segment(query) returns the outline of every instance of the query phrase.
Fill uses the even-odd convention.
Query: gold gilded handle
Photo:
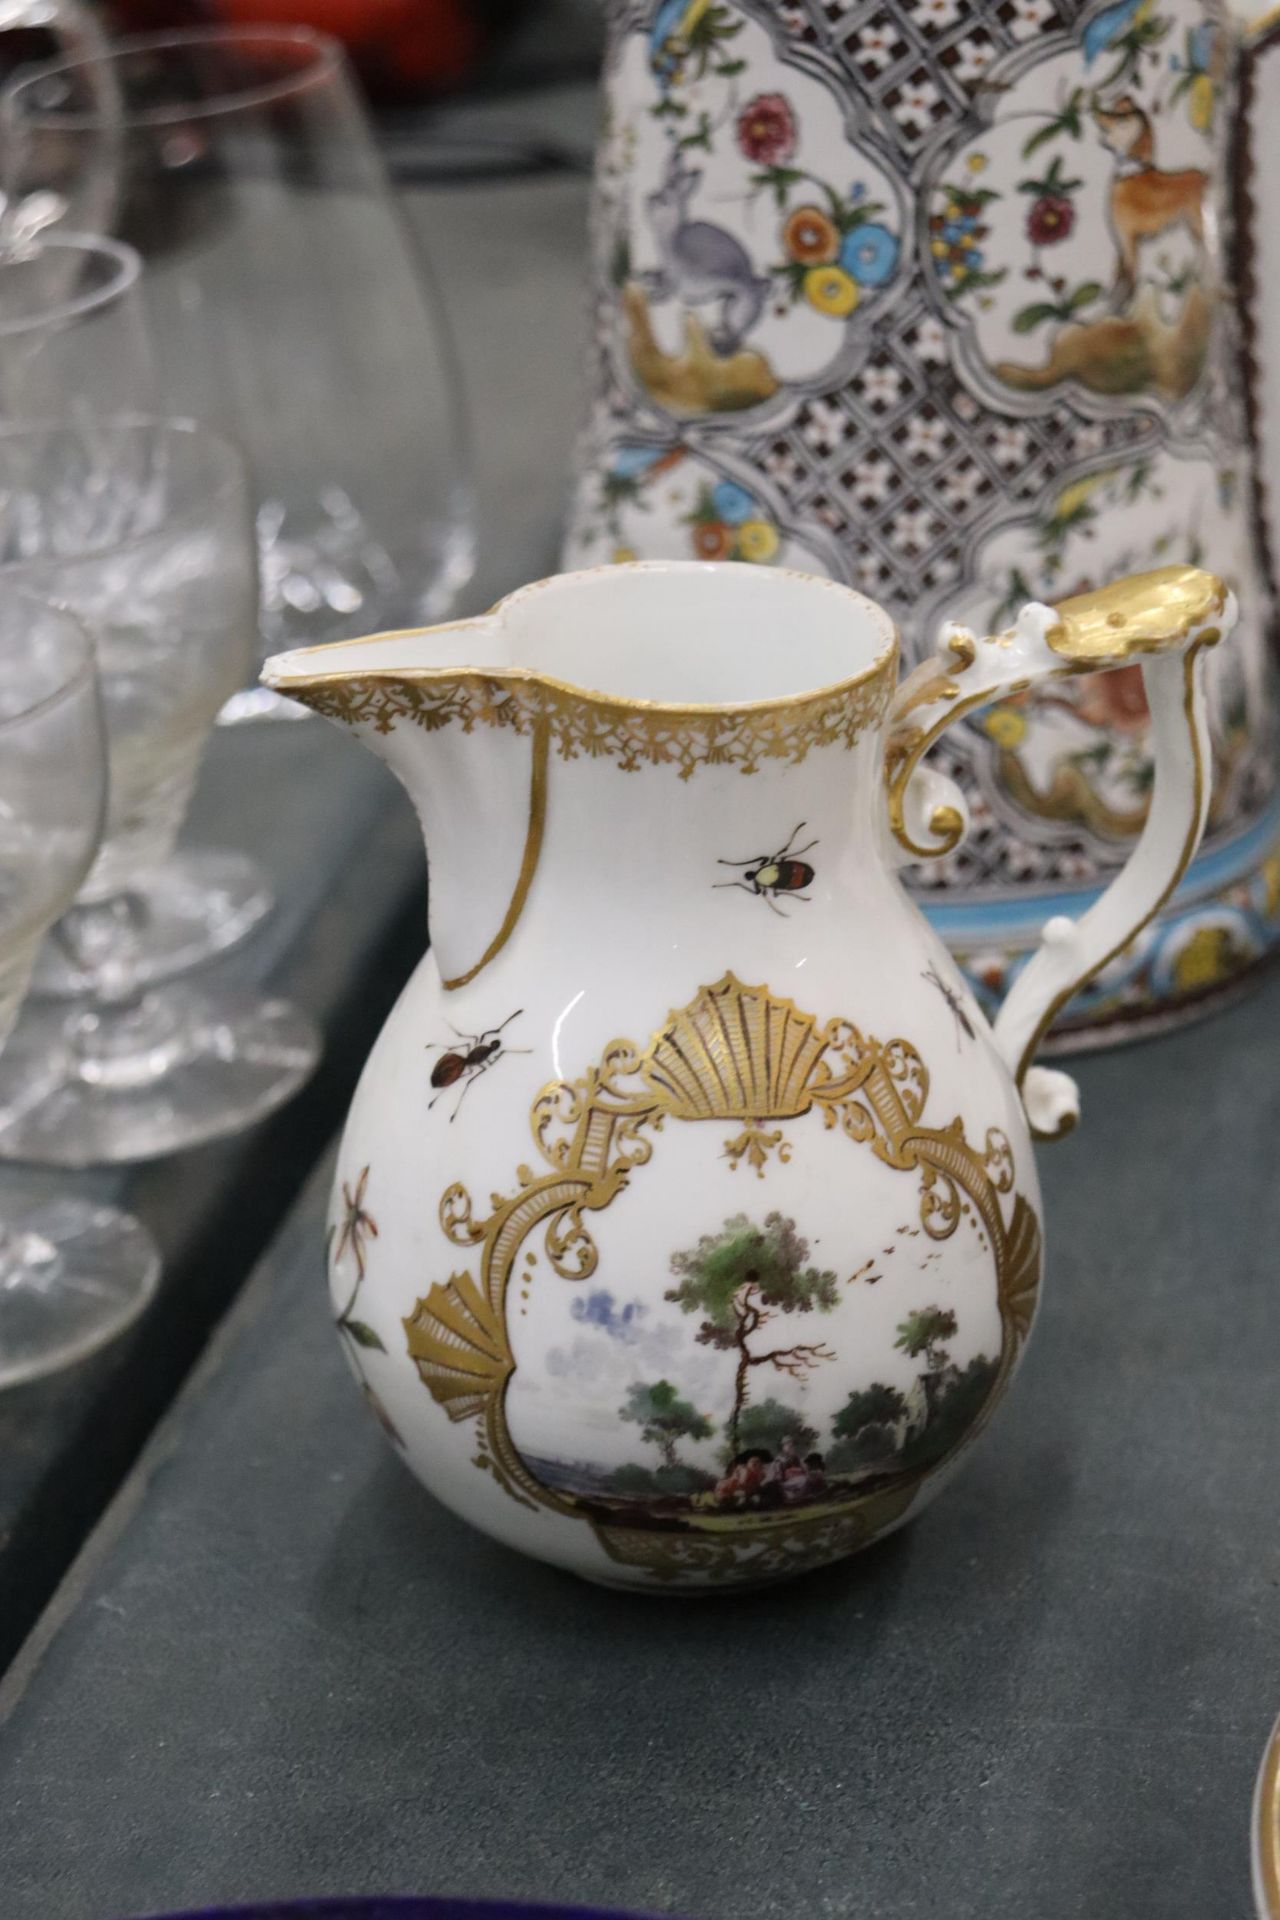
[[[1235,599],[1218,577],[1192,567],[1171,567],[1129,577],[1052,607],[1033,602],[1023,607],[1011,629],[982,640],[955,626],[944,627],[940,652],[900,684],[893,711],[886,760],[889,820],[904,853],[918,859],[951,852],[963,836],[965,823],[958,791],[920,764],[931,746],[951,722],[994,700],[1058,678],[1140,664],[1151,715],[1155,778],[1145,826],[1126,865],[1080,919],[1059,915],[1046,922],[1040,947],[1016,979],[994,1023],[994,1041],[1019,1083],[1034,1130],[1047,1137],[1066,1131],[1078,1115],[1078,1095],[1066,1075],[1032,1068],[1034,1053],[1056,1013],[1154,917],[1175,889],[1199,845],[1208,806],[1210,758],[1200,664],[1204,651],[1228,633],[1236,620]]]

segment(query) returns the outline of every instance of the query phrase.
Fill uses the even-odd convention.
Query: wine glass
[[[97,858],[50,938],[91,991],[72,1004],[32,997],[0,1066],[0,1157],[77,1167],[150,1157],[240,1129],[288,1098],[313,1066],[319,1048],[309,1022],[287,1004],[176,980],[139,992],[132,936],[135,891],[172,850],[219,705],[243,679],[253,648],[256,579],[250,498],[242,462],[227,441],[190,421],[96,419],[87,433],[66,424],[0,431],[0,595],[18,583],[76,610],[93,633],[107,731],[109,770],[107,821]]]
[[[139,289],[142,263],[135,249],[110,238],[61,230],[21,239],[0,229],[0,420],[14,421],[66,416],[84,422],[101,410],[106,394],[115,410],[144,409],[154,402],[154,370]]]
[[[164,405],[218,424],[246,450],[253,482],[262,580],[262,652],[441,618],[470,574],[473,556],[471,498],[457,371],[433,285],[404,228],[338,43],[309,29],[231,27],[128,37],[111,43],[105,90],[101,63],[81,58],[51,62],[16,73],[0,100],[5,191],[54,194],[69,226],[114,232],[138,248],[147,264],[146,299],[160,356]],[[261,688],[232,703],[235,712],[260,712],[279,697]]]
[[[0,70],[6,78],[16,67],[55,57],[80,57],[98,62],[96,96],[103,115],[112,112],[110,73],[102,63],[108,37],[92,11],[79,0],[0,0]],[[0,197],[0,231],[6,243],[26,241],[63,211],[54,197],[37,191],[30,199],[7,203]]]
[[[142,264],[136,250],[118,241],[60,230],[23,239],[0,237],[0,423],[67,419],[78,426],[86,449],[94,444],[92,420],[105,411],[150,413],[155,395],[154,361],[139,292]],[[241,940],[271,910],[272,895],[260,868],[242,852],[186,848],[137,876],[129,894],[127,924],[132,986],[140,987],[185,971]],[[63,943],[51,942],[43,948],[36,972],[39,991],[64,995],[89,993],[93,985]],[[121,443],[109,434],[96,450],[104,484]],[[124,962],[124,918],[113,961],[119,978]]]
[[[70,903],[92,863],[103,824],[106,792],[106,750],[91,640],[75,616],[7,583],[0,590],[0,1046],[13,1027],[42,934]],[[147,1304],[159,1275],[159,1257],[143,1228],[129,1216],[79,1197],[61,1196],[36,1205],[0,1210],[0,1386],[31,1379],[86,1355],[118,1333]]]

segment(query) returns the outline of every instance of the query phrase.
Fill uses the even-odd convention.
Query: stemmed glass
[[[79,0],[0,0],[0,68],[7,76],[16,66],[50,58],[54,51],[61,57],[79,57],[97,61],[100,77],[97,92],[100,113],[111,113],[110,76],[101,63],[107,42],[106,34],[88,5]],[[0,197],[0,231],[6,244],[27,240],[62,211],[49,195],[36,193],[28,202],[7,203]]]
[[[0,591],[0,1045],[12,1030],[41,935],[70,903],[91,865],[103,823],[107,780],[105,743],[90,637],[75,617],[7,584]],[[117,1334],[146,1303],[159,1277],[159,1258],[138,1222],[112,1209],[69,1195],[0,1215],[0,1386],[29,1379],[80,1358]]]
[[[410,245],[340,47],[326,36],[302,29],[245,27],[128,37],[112,43],[108,61],[65,60],[19,71],[0,100],[5,191],[54,194],[68,226],[116,233],[138,248],[146,263],[145,297],[160,358],[164,406],[215,423],[246,450],[254,487],[262,577],[261,635],[265,651],[438,619],[446,612],[472,565],[471,498],[456,366],[425,263]],[[260,689],[235,704],[252,713],[279,697]]]
[[[102,395],[109,394],[115,410],[142,409],[152,404],[155,377],[139,290],[142,262],[133,248],[109,238],[66,231],[20,240],[0,228],[0,418],[9,421],[63,416],[83,420],[102,410]]]
[[[134,249],[118,241],[59,230],[22,240],[0,231],[0,424],[61,419],[76,423],[86,447],[94,445],[93,420],[105,411],[148,413],[153,407],[156,375],[139,287],[143,263]],[[134,878],[112,959],[119,987],[140,987],[189,969],[241,940],[271,910],[271,893],[257,865],[240,852],[192,849],[179,851]],[[50,942],[42,951],[36,976],[39,990],[64,995],[90,992],[93,985],[64,943]],[[117,441],[97,446],[98,464],[106,474],[109,454]],[[130,975],[125,983],[126,945]]]
[[[243,679],[253,647],[256,584],[250,501],[242,463],[228,442],[193,422],[96,419],[86,432],[67,424],[0,431],[0,596],[18,584],[76,610],[93,633],[108,738],[109,786],[106,830],[92,868],[51,936],[73,978],[89,985],[90,994],[71,1003],[32,998],[0,1064],[0,1156],[69,1167],[128,1161],[174,1150],[241,1128],[287,1099],[310,1070],[319,1052],[311,1025],[287,1004],[177,980],[139,992],[132,935],[136,890],[172,850],[219,705]]]

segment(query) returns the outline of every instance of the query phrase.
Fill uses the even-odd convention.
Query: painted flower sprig
[[[929,217],[930,250],[946,296],[953,301],[979,290],[993,288],[1006,278],[1007,268],[988,269],[983,244],[991,232],[985,216],[987,208],[1002,197],[998,191],[972,182],[961,184],[943,182],[940,187],[941,207]],[[986,155],[974,152],[965,163],[969,172],[975,176],[987,167]]]
[[[1176,76],[1170,97],[1174,103],[1186,98],[1191,125],[1199,132],[1206,133],[1212,131],[1216,102],[1215,68],[1218,62],[1219,31],[1213,23],[1205,22],[1186,30],[1183,54],[1170,56],[1170,68]]]
[[[1042,176],[1023,179],[1018,184],[1018,190],[1033,197],[1027,220],[1027,233],[1033,244],[1039,246],[1055,244],[1068,238],[1075,224],[1076,210],[1073,197],[1082,184],[1081,178],[1065,175],[1061,155],[1054,155]]]
[[[615,450],[610,467],[600,477],[596,507],[605,533],[614,541],[613,560],[632,560],[637,556],[624,539],[622,515],[626,508],[650,511],[651,503],[645,491],[660,476],[680,464],[684,456],[683,448],[664,448],[638,444],[620,446]],[[584,529],[583,538],[590,540],[596,530],[589,525]]]
[[[723,479],[713,484],[703,483],[687,521],[692,531],[692,544],[696,556],[703,560],[733,560],[761,563],[771,561],[779,550],[778,528],[764,514],[757,500],[748,488],[731,479]]]
[[[779,233],[784,259],[770,269],[793,304],[803,298],[818,312],[833,318],[846,318],[856,309],[864,292],[885,286],[897,268],[900,250],[899,238],[877,217],[885,212],[883,203],[868,199],[866,185],[857,181],[846,196],[839,193],[830,183],[804,169],[773,162],[749,176],[753,193],[768,190],[785,216]],[[787,209],[793,191],[804,182],[818,190],[822,202],[808,200]]]
[[[362,1347],[386,1352],[384,1342],[374,1329],[353,1317],[356,1301],[366,1274],[366,1241],[378,1237],[378,1227],[364,1205],[370,1167],[364,1166],[353,1189],[345,1180],[342,1185],[343,1213],[332,1248],[332,1261],[336,1268],[349,1249],[355,1262],[356,1280],[346,1307],[336,1318],[336,1325]]]
[[[739,148],[746,158],[768,169],[785,170],[783,164],[794,155],[798,134],[798,127],[793,108],[785,95],[777,92],[757,94],[739,112],[736,123],[736,135]]]
[[[1026,272],[1027,279],[1044,281],[1047,297],[1032,301],[1013,314],[1011,323],[1015,333],[1028,334],[1047,322],[1069,323],[1103,296],[1105,289],[1099,280],[1084,280],[1072,287],[1065,276],[1047,274],[1038,259],[1039,250],[1067,241],[1076,224],[1075,196],[1083,182],[1066,174],[1061,156],[1056,153],[1042,174],[1019,181],[1018,190],[1032,198],[1026,221],[1027,237],[1037,252],[1036,261]]]
[[[1080,142],[1084,134],[1084,116],[1088,98],[1086,89],[1081,85],[1071,90],[1056,112],[1043,117],[1041,123],[1022,144],[1021,153],[1023,160],[1030,160],[1036,151],[1051,141],[1065,136]]]
[[[364,1204],[370,1170],[368,1164],[361,1170],[353,1189],[347,1180],[342,1183],[343,1214],[337,1225],[329,1230],[332,1265],[336,1268],[349,1252],[356,1266],[356,1279],[345,1308],[335,1316],[335,1325],[353,1344],[354,1348],[386,1352],[385,1343],[373,1327],[353,1316],[356,1302],[366,1276],[367,1241],[378,1236],[378,1226]],[[354,1352],[350,1357],[368,1407],[393,1442],[403,1447],[403,1438],[383,1401],[366,1377],[360,1360]]]

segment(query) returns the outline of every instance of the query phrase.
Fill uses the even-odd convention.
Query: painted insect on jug
[[[1031,602],[990,638],[948,622],[937,653],[902,680],[892,619],[853,589],[816,577],[737,564],[647,563],[563,576],[518,592],[483,619],[277,656],[265,679],[353,731],[394,769],[410,792],[430,841],[432,943],[368,1060],[341,1147],[328,1248],[334,1319],[369,1404],[414,1470],[443,1501],[503,1542],[602,1582],[661,1590],[761,1583],[850,1554],[916,1514],[990,1417],[1015,1371],[1037,1307],[1042,1235],[1031,1136],[1063,1132],[1078,1111],[1073,1082],[1032,1060],[1053,1010],[1160,908],[1195,851],[1209,803],[1203,664],[1236,612],[1218,579],[1187,567],[1141,575],[1052,607]],[[924,758],[947,725],[1017,691],[1111,671],[1139,671],[1153,720],[1154,802],[1131,862],[1082,918],[1055,917],[992,1027],[896,873],[955,847],[967,826],[962,794]]]

